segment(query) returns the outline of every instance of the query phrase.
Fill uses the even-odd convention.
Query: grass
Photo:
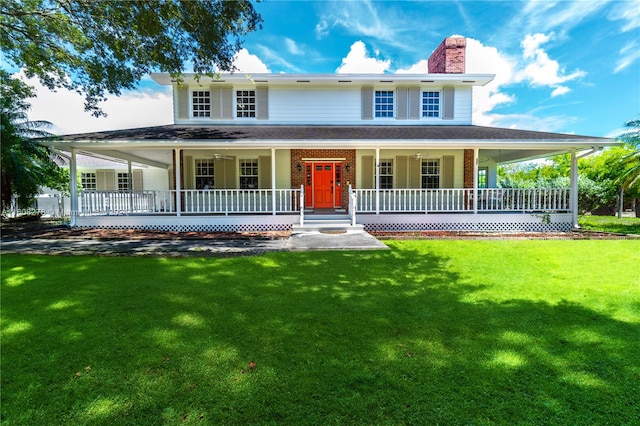
[[[593,216],[589,215],[579,217],[579,225],[584,229],[590,230],[615,233],[640,235],[640,218],[630,217],[625,217],[619,218],[616,216]]]
[[[334,252],[272,253],[255,257],[180,259],[22,256],[2,255],[2,389],[1,420],[4,425],[41,424],[271,424],[275,425],[412,424],[636,424],[640,415],[640,243],[632,240],[584,241],[389,241],[389,252]]]

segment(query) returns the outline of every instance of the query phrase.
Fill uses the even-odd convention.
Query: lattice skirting
[[[75,226],[85,228],[154,230],[180,232],[244,232],[283,231],[290,230],[294,223],[299,223],[299,215],[256,215],[252,216],[184,216],[180,217],[172,216],[105,216],[77,217]]]
[[[497,214],[454,214],[407,214],[403,215],[393,214],[361,214],[357,216],[357,223],[363,225],[366,231],[415,231],[426,230],[459,231],[528,232],[550,232],[555,231],[566,232],[572,230],[572,214],[511,214],[507,213]],[[291,229],[293,224],[299,224],[299,215],[255,215],[251,216],[106,216],[78,217],[75,226],[85,228],[157,230],[165,231],[184,232],[202,231],[207,232],[241,232],[286,231]]]
[[[437,214],[415,215],[368,215],[362,214],[358,216],[358,223],[364,225],[364,229],[368,231],[419,231],[423,230],[444,231],[479,231],[502,232],[566,232],[571,230],[573,226],[571,214],[517,214],[503,213],[499,214]]]

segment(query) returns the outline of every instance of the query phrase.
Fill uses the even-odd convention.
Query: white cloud
[[[404,69],[399,69],[394,72],[400,74],[424,74],[428,73],[428,60],[424,59],[409,67]]]
[[[287,48],[288,52],[294,55],[301,55],[305,52],[304,51],[303,49],[299,47],[295,41],[289,38],[285,38],[284,40],[286,48]]]
[[[618,61],[614,70],[614,73],[618,73],[622,71],[628,67],[636,61],[640,59],[640,46],[638,46],[638,42],[636,40],[632,40],[623,47],[620,51],[620,57]]]
[[[36,89],[37,97],[30,99],[31,107],[29,114],[29,120],[43,120],[51,122],[54,126],[48,131],[59,135],[151,126],[171,124],[173,120],[173,105],[170,87],[158,86],[156,90],[125,91],[121,96],[108,95],[106,102],[99,104],[107,116],[97,118],[84,111],[84,97],[75,92],[62,89],[53,92],[41,85],[36,78],[26,79],[22,74],[17,76]]]
[[[247,49],[243,48],[235,55],[233,63],[240,72],[249,73],[269,73],[270,71],[266,64],[257,56],[249,53]]]
[[[560,67],[559,63],[551,58],[541,46],[554,38],[554,33],[546,34],[537,33],[532,35],[530,34],[526,35],[521,44],[523,51],[522,57],[526,66],[521,70],[516,78],[517,81],[528,81],[531,85],[536,86],[550,87],[554,88],[552,96],[566,93],[570,90],[567,87],[561,88],[561,84],[585,76],[585,72],[581,70],[577,70],[569,74],[565,74],[565,69]]]
[[[608,16],[608,19],[615,21],[620,20],[625,21],[624,25],[621,27],[621,31],[626,32],[640,28],[640,0],[633,0],[629,1],[616,2]]]
[[[316,38],[319,40],[325,37],[329,34],[328,27],[329,29],[329,25],[327,21],[324,19],[317,23],[315,28]]]
[[[466,62],[465,67],[468,74],[495,74],[493,81],[485,86],[473,88],[473,118],[474,124],[483,125],[493,125],[495,116],[489,113],[499,106],[515,102],[515,96],[503,92],[503,87],[513,82],[516,65],[516,61],[510,58],[493,47],[483,45],[480,41],[467,37]]]
[[[570,92],[572,90],[565,86],[558,86],[552,91],[551,96],[552,97],[560,96]]]
[[[341,65],[337,68],[336,72],[341,74],[354,73],[383,73],[388,70],[391,62],[390,60],[382,60],[369,56],[364,42],[360,41],[356,41],[351,45],[350,50],[346,57],[342,59]]]

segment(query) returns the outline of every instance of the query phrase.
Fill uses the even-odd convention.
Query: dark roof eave
[[[574,142],[604,145],[614,144],[614,139],[557,133],[475,126],[419,125],[377,126],[373,125],[361,126],[320,126],[316,125],[302,126],[256,125],[250,126],[228,125],[169,125],[143,128],[79,134],[62,136],[44,143],[55,145],[60,143],[79,142],[145,142],[158,141],[175,142],[179,141],[192,142],[219,142],[316,141],[378,141],[382,143],[394,140],[417,141],[438,143],[444,141],[448,143],[463,142],[490,142],[503,143],[523,141],[545,143]]]

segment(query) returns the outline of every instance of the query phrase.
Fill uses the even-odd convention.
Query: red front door
[[[330,208],[334,207],[334,187],[335,181],[333,163],[316,163],[313,165],[314,173],[313,183],[314,203],[314,208]]]

